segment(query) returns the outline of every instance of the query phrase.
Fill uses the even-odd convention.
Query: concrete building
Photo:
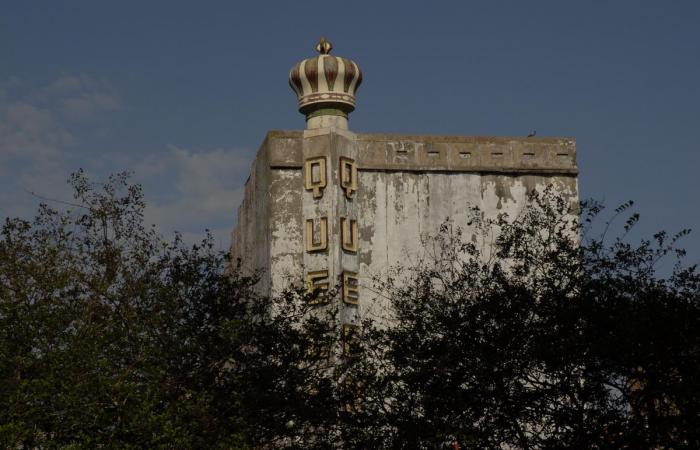
[[[349,59],[332,56],[330,43],[322,39],[317,48],[319,56],[303,60],[291,69],[289,81],[298,98],[299,111],[306,116],[306,129],[302,131],[269,131],[252,166],[232,239],[232,256],[241,258],[248,269],[264,269],[262,288],[272,293],[282,290],[292,282],[304,281],[323,298],[322,291],[337,286],[341,288],[343,323],[350,324],[382,305],[383,299],[371,289],[371,277],[383,275],[390,266],[420,256],[422,236],[436,233],[448,216],[453,224],[468,229],[469,207],[478,206],[487,216],[507,212],[513,217],[522,209],[528,192],[551,184],[577,199],[577,173],[575,140],[571,138],[444,136],[368,134],[349,131],[348,116],[355,108],[355,94],[363,78],[358,65]]]

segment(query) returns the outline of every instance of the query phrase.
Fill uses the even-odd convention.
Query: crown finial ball
[[[316,51],[323,55],[329,55],[333,47],[330,41],[326,40],[326,38],[325,37],[321,37],[318,44],[316,46]]]
[[[333,45],[322,36],[315,49],[320,55],[311,58],[305,59],[293,66],[289,74],[289,84],[297,95],[299,111],[306,116],[307,126],[311,126],[310,121],[318,122],[318,117],[336,116],[347,122],[347,115],[355,109],[355,94],[362,81],[362,74],[357,64],[350,59],[330,55]]]

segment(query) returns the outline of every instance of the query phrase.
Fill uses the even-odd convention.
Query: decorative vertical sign
[[[353,159],[345,157],[340,157],[339,165],[340,179],[340,186],[344,191],[347,199],[351,199],[353,195],[358,189],[357,163]]]
[[[302,195],[303,238],[304,244],[303,264],[307,269],[305,282],[310,293],[310,304],[323,305],[331,301],[330,290],[336,287],[340,290],[338,301],[345,306],[341,312],[341,323],[352,323],[358,320],[360,296],[359,273],[359,236],[358,204],[353,200],[357,197],[359,180],[356,156],[358,151],[353,139],[342,133],[335,134],[330,130],[326,133],[305,137],[302,149],[304,160],[302,171],[304,189],[313,195]]]
[[[343,355],[350,356],[357,353],[358,350],[357,347],[359,344],[359,328],[357,325],[349,324],[343,324],[343,330],[342,335],[343,339]]]
[[[342,276],[343,284],[343,300],[345,304],[359,305],[359,284],[358,273],[349,271],[344,271]]]
[[[321,270],[317,271],[309,271],[306,278],[307,289],[312,294],[311,304],[320,304],[327,301],[327,293],[329,285],[329,279],[328,281],[329,274],[328,270]]]
[[[313,191],[313,197],[318,199],[323,197],[323,191],[327,185],[327,163],[326,157],[317,157],[313,158],[305,159],[304,170],[304,189]]]
[[[319,224],[318,231],[317,233],[314,225],[316,220],[307,218],[305,226],[305,235],[306,251],[310,253],[313,252],[318,252],[327,250],[328,246],[328,220],[326,217],[322,217],[318,220]]]
[[[358,227],[357,220],[349,219],[341,216],[340,223],[341,244],[343,250],[350,253],[356,253],[358,250]]]
[[[363,398],[362,392],[363,394],[362,384],[356,380],[348,376],[342,383],[342,387],[347,393],[351,394],[351,400],[345,404],[345,411],[348,413],[355,413],[363,411],[364,407]]]

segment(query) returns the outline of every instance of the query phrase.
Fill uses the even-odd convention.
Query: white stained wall
[[[498,214],[505,213],[514,220],[526,204],[528,191],[542,190],[552,183],[561,192],[572,197],[572,201],[578,201],[576,177],[529,175],[497,175],[473,173],[362,171],[360,175],[360,188],[358,192],[360,237],[361,316],[370,315],[379,318],[386,318],[387,305],[372,277],[385,278],[398,264],[411,266],[419,263],[425,254],[424,239],[438,233],[441,225],[448,221],[455,230],[458,226],[463,232],[463,239],[479,240],[482,245],[489,245],[478,236],[470,234],[471,208],[478,207],[485,218],[495,218]]]

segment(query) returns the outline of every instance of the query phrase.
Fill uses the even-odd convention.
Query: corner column
[[[340,128],[319,128],[305,131],[302,145],[304,192],[302,198],[302,217],[304,246],[303,265],[307,286],[315,295],[314,302],[321,305],[329,301],[328,291],[337,287],[338,291],[340,319],[345,333],[359,322],[359,282],[360,278],[357,191],[361,188],[358,184],[357,159],[358,151],[354,133]]]

